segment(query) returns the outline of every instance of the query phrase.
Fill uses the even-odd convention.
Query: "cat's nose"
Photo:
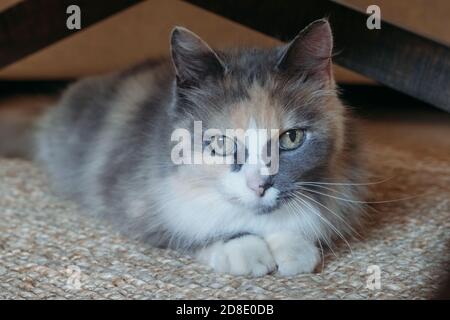
[[[253,180],[248,180],[247,182],[247,186],[256,193],[259,197],[263,197],[265,193],[266,190],[272,186],[272,184],[268,181],[264,181],[260,179],[257,179]]]

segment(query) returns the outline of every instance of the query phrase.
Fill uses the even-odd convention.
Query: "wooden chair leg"
[[[189,2],[259,31],[286,41],[294,37],[300,29],[318,18],[329,17],[335,38],[335,47],[337,54],[334,58],[336,63],[373,79],[385,85],[446,110],[450,112],[450,49],[448,45],[430,39],[385,21],[381,22],[381,29],[369,30],[366,26],[367,14],[333,1],[327,0],[285,0],[281,1],[265,0],[248,0],[244,1],[222,0],[218,1],[202,0],[186,0]]]
[[[22,58],[77,32],[82,31],[91,25],[143,0],[100,0],[96,1],[90,0],[24,0],[0,13],[0,68],[19,60]],[[81,30],[69,30],[66,25],[66,21],[69,16],[66,12],[68,7],[75,4],[79,6],[81,10],[81,16],[82,26]]]

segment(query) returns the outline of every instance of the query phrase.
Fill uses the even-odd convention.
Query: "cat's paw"
[[[312,273],[320,260],[320,256],[318,248],[313,243],[302,238],[296,235],[282,234],[273,234],[265,238],[270,247],[278,267],[278,273],[284,276],[291,276],[303,273]]]
[[[241,237],[230,240],[226,242],[217,242],[197,252],[197,258],[211,267],[218,272],[236,275],[243,275],[257,277],[270,273],[276,269],[276,263],[267,244],[263,239],[253,235],[246,235]]]

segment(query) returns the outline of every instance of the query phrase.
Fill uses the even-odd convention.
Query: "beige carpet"
[[[372,180],[392,179],[373,186],[372,200],[379,201],[422,195],[407,200],[377,204],[362,239],[350,242],[353,254],[343,245],[326,257],[323,270],[319,273],[286,278],[270,275],[256,279],[215,274],[193,261],[169,251],[153,249],[125,239],[103,224],[79,215],[71,204],[59,201],[49,191],[44,174],[28,161],[0,159],[0,298],[47,299],[164,299],[195,298],[292,299],[331,298],[424,299],[432,297],[437,289],[450,254],[448,244],[450,240],[450,169],[448,119],[439,125],[433,122],[433,127],[440,126],[441,131],[432,131],[425,135],[419,133],[415,123],[401,124],[394,122],[367,123],[368,144],[366,149],[369,163],[373,171]],[[381,288],[372,290],[366,288],[368,276],[367,268],[374,264],[380,268]]]

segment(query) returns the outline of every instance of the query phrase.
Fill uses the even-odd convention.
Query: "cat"
[[[331,69],[333,39],[329,21],[322,19],[309,24],[289,43],[273,48],[245,48],[225,50],[214,50],[194,33],[182,27],[175,27],[171,34],[171,58],[148,61],[126,70],[82,80],[70,86],[57,104],[39,120],[35,137],[35,158],[47,171],[55,192],[78,203],[82,210],[104,218],[127,234],[154,246],[179,250],[194,257],[218,272],[257,277],[276,272],[284,276],[313,272],[320,261],[322,244],[330,244],[337,237],[347,237],[361,218],[364,189],[357,182],[366,174],[358,155],[358,144],[349,112],[339,100]],[[268,162],[259,161],[249,163],[252,153],[263,153],[257,148],[249,148],[237,138],[221,135],[202,137],[201,153],[211,160],[230,156],[235,159],[237,150],[244,150],[242,161],[222,164],[176,164],[173,160],[173,132],[181,129],[192,134],[194,141],[200,133],[193,133],[195,121],[201,121],[203,129],[247,129],[278,130],[279,136],[270,136],[260,145],[275,147],[276,153],[271,161],[277,161],[277,171],[264,174],[262,169],[269,166]]]

